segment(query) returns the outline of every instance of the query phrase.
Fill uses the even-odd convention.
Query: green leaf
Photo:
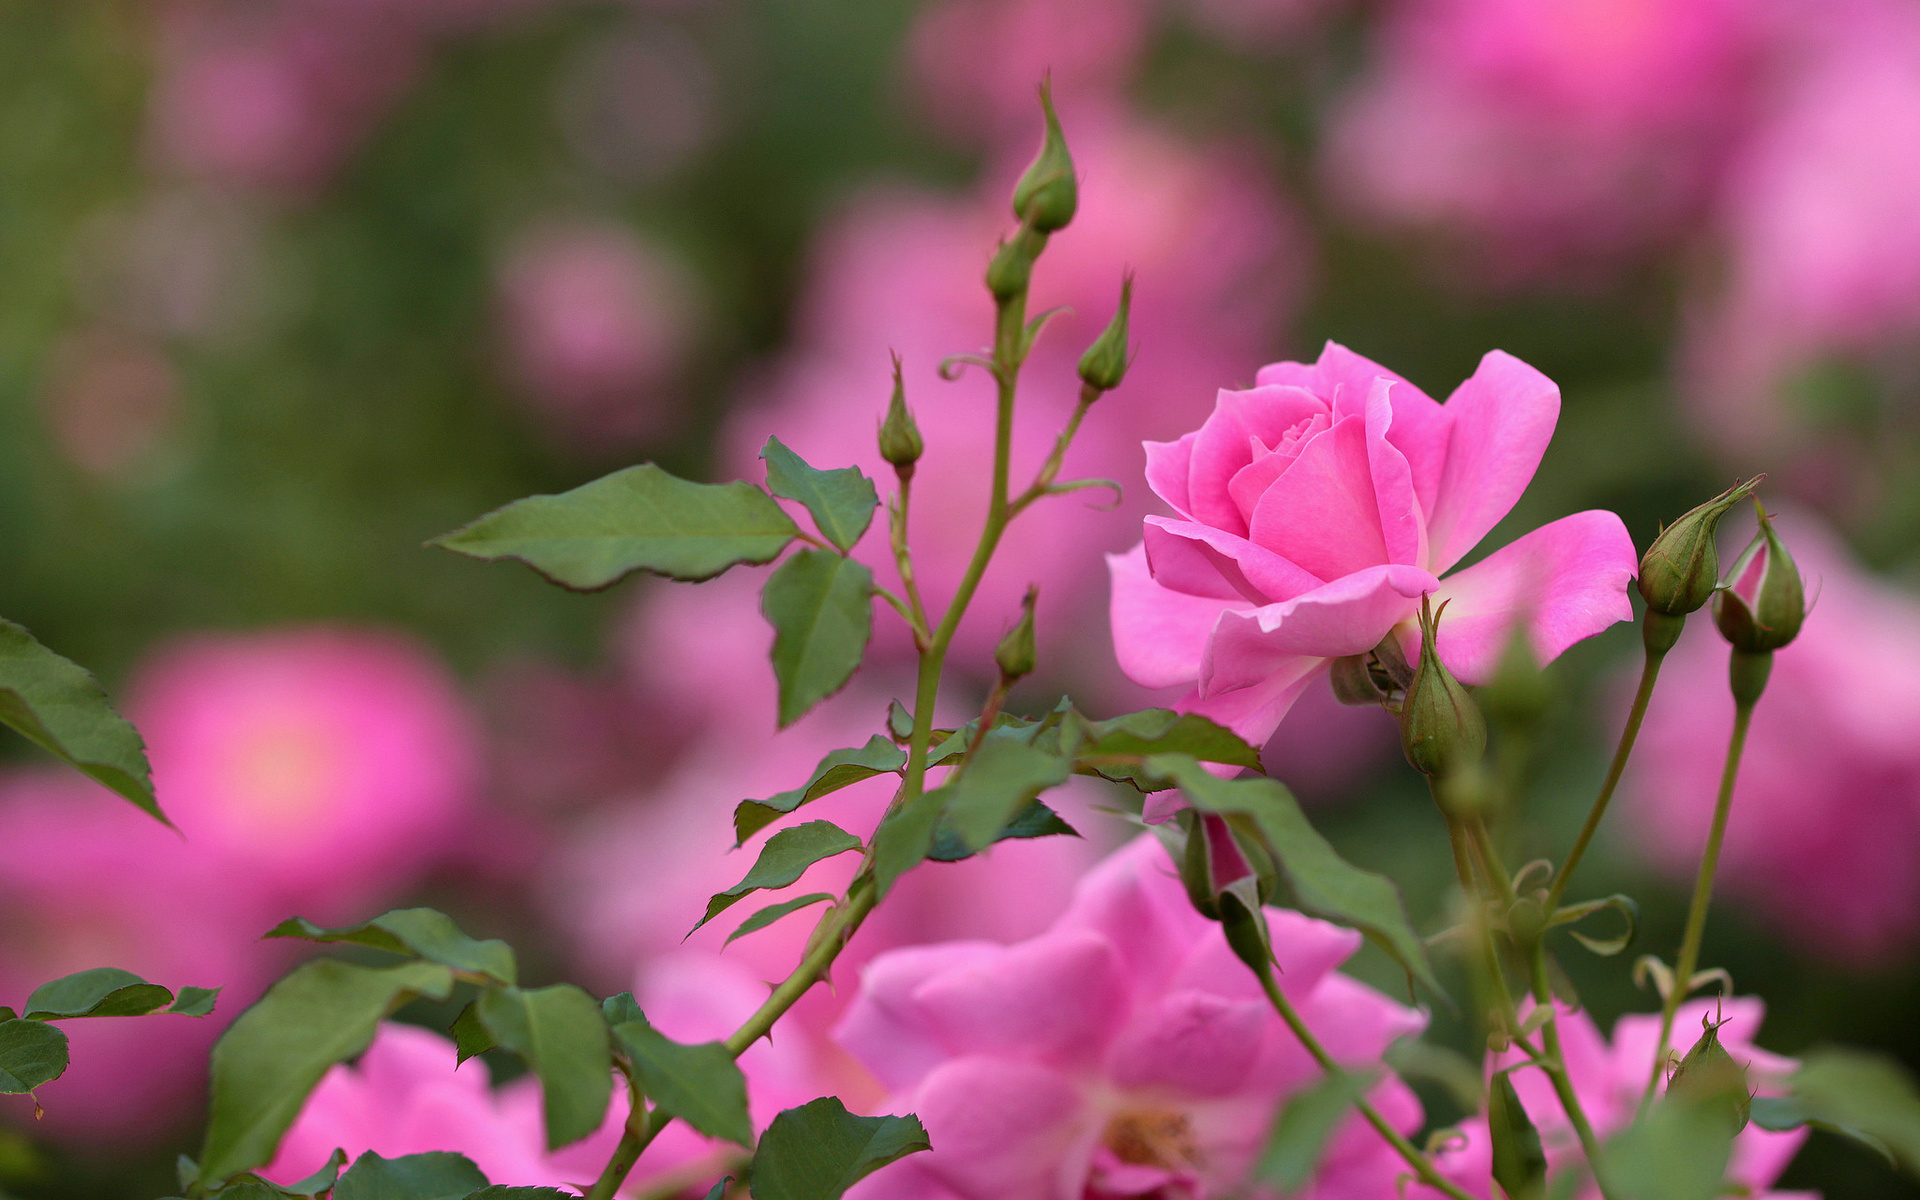
[[[1879,1138],[1860,1129],[1823,1120],[1814,1115],[1804,1102],[1793,1096],[1777,1097],[1756,1097],[1751,1100],[1751,1119],[1753,1124],[1773,1132],[1785,1132],[1804,1127],[1824,1131],[1850,1140],[1874,1153],[1891,1169],[1899,1169],[1899,1160],[1888,1145]]]
[[[1547,1163],[1538,1132],[1525,1110],[1511,1081],[1511,1070],[1495,1072],[1489,1085],[1487,1110],[1492,1158],[1492,1175],[1511,1200],[1541,1200],[1545,1190]]]
[[[759,455],[767,464],[767,488],[776,496],[798,501],[807,508],[823,536],[843,551],[850,551],[868,529],[879,502],[874,484],[856,467],[821,470],[812,467],[777,439],[770,437]]]
[[[824,550],[801,550],[777,568],[762,590],[761,610],[776,632],[771,657],[778,684],[778,725],[785,728],[844,685],[861,662],[871,632],[873,587],[871,571],[861,563]]]
[[[945,817],[966,849],[975,853],[995,841],[1011,819],[1043,791],[1065,782],[1072,772],[1074,758],[1040,751],[1018,738],[988,735],[955,780],[939,789],[947,793]]]
[[[1256,1168],[1256,1177],[1287,1196],[1300,1190],[1315,1173],[1329,1143],[1356,1102],[1375,1081],[1372,1075],[1336,1070],[1289,1098],[1275,1125]]]
[[[419,995],[445,1001],[454,985],[450,969],[423,961],[377,969],[325,958],[303,964],[276,983],[226,1030],[211,1052],[211,1115],[200,1160],[204,1180],[217,1181],[270,1162],[281,1138],[328,1067],[362,1053],[371,1042],[382,1018]]]
[[[813,893],[780,903],[764,907],[749,917],[726,939],[726,943],[766,927],[790,913],[819,902],[834,899],[833,893]]]
[[[623,992],[605,999],[601,1006],[603,1019],[609,1028],[633,1020],[644,1020],[644,1015],[631,992]]]
[[[457,1057],[457,1066],[496,1047],[497,1042],[479,1018],[476,1002],[467,1004],[458,1015],[448,1030],[455,1042]]]
[[[726,1176],[714,1184],[703,1200],[724,1200],[728,1186],[733,1182],[733,1176]]]
[[[699,484],[683,480],[650,463],[627,468],[559,495],[536,495],[509,504],[427,544],[483,560],[518,559],[561,586],[587,591],[608,587],[636,569],[686,581],[708,580],[735,565],[765,563],[776,557],[800,531],[778,504],[761,489],[749,483]]]
[[[1621,1200],[1711,1200],[1720,1195],[1732,1145],[1732,1127],[1716,1106],[1663,1096],[1639,1120],[1609,1142],[1602,1155],[1612,1192]]]
[[[509,987],[518,981],[514,951],[504,941],[493,939],[482,941],[470,938],[447,916],[431,908],[393,910],[361,925],[330,929],[319,927],[301,917],[289,918],[263,936],[269,938],[294,937],[325,943],[348,943],[424,959]]]
[[[277,1186],[257,1178],[250,1177],[222,1187],[216,1194],[222,1200],[284,1200],[290,1194]]]
[[[1422,941],[1409,920],[1397,888],[1388,878],[1350,864],[1314,829],[1289,791],[1275,780],[1262,777],[1234,780],[1217,779],[1187,755],[1157,755],[1148,760],[1147,769],[1155,776],[1173,781],[1197,810],[1225,815],[1243,814],[1250,817],[1289,886],[1297,907],[1303,912],[1356,928],[1394,957],[1410,975],[1440,994]]]
[[[612,1035],[626,1051],[640,1077],[641,1089],[661,1108],[705,1135],[752,1147],[754,1126],[748,1113],[746,1079],[724,1045],[716,1042],[685,1046],[663,1036],[642,1017],[613,1026]]]
[[[428,1152],[387,1159],[369,1150],[360,1156],[335,1187],[332,1200],[462,1200],[476,1189],[487,1187],[488,1181],[479,1168],[463,1155],[450,1152]]]
[[[470,1193],[462,1200],[578,1200],[578,1195],[550,1187],[493,1185]]]
[[[1599,938],[1583,934],[1576,930],[1569,930],[1570,935],[1594,953],[1603,956],[1614,956],[1624,951],[1635,939],[1639,918],[1638,904],[1631,897],[1623,894],[1615,894],[1606,897],[1560,908],[1553,915],[1547,923],[1547,928],[1573,924],[1596,912],[1611,908],[1620,914],[1624,922],[1624,931],[1611,937]]]
[[[816,820],[777,832],[764,845],[754,866],[738,884],[711,897],[705,914],[695,926],[696,930],[752,891],[785,887],[797,881],[814,862],[861,847],[861,840],[824,820]]]
[[[1091,724],[1080,752],[1080,770],[1117,782],[1128,783],[1143,791],[1158,790],[1163,784],[1146,776],[1139,765],[1101,761],[1116,756],[1146,756],[1164,753],[1181,753],[1199,760],[1260,770],[1259,751],[1233,732],[1203,716],[1164,709],[1148,709]]]
[[[336,1148],[326,1164],[316,1172],[299,1182],[282,1186],[285,1192],[299,1196],[316,1196],[334,1186],[341,1172],[347,1166],[348,1157],[344,1149]]]
[[[863,748],[834,750],[822,758],[809,779],[802,787],[777,794],[764,800],[744,800],[736,807],[734,818],[737,845],[744,844],[748,838],[783,815],[832,792],[881,774],[900,771],[906,764],[907,754],[882,735],[874,735]]]
[[[500,1046],[520,1055],[541,1081],[548,1149],[557,1149],[592,1134],[604,1120],[610,1097],[612,1064],[600,1005],[577,986],[561,984],[539,989],[497,988],[486,990],[475,1003],[479,1020]]]
[[[24,627],[0,618],[0,721],[163,822],[167,820],[155,799],[145,747],[137,730],[112,709],[101,686],[90,672],[39,644]]]
[[[41,985],[27,999],[25,1017],[33,1020],[142,1015],[153,1012],[173,1002],[174,996],[167,988],[149,983],[131,972],[109,967],[79,972]]]
[[[1889,1058],[1852,1048],[1822,1047],[1808,1053],[1790,1081],[1790,1096],[1806,1117],[1806,1123],[1884,1148],[1908,1174],[1920,1176],[1920,1094],[1909,1071]],[[1761,1121],[1760,1102],[1755,1100],[1753,1120]]]
[[[1035,800],[1028,804],[1003,826],[993,840],[1000,841],[1060,835],[1079,837],[1078,832],[1041,801]],[[941,862],[962,861],[975,853],[945,819],[936,826],[926,857],[930,860]]]
[[[911,738],[914,722],[912,713],[896,699],[889,703],[887,718],[888,729],[895,741],[904,742]]]
[[[755,1200],[835,1200],[856,1182],[881,1167],[914,1152],[930,1149],[929,1139],[916,1116],[861,1117],[850,1114],[836,1097],[824,1097],[778,1114],[761,1138],[751,1166],[751,1194]]]
[[[210,1015],[214,1010],[222,988],[204,988],[187,986],[179,989],[172,1005],[165,1010],[168,1014],[198,1017]]]
[[[876,899],[883,899],[901,876],[925,859],[929,853],[950,792],[944,787],[925,792],[887,814],[876,829],[873,840],[873,856]]]
[[[0,1023],[0,1094],[23,1094],[59,1077],[68,1065],[68,1040],[64,1032],[44,1022],[15,1018]]]

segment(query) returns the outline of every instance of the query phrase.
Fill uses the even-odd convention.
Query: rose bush
[[[1447,605],[1436,648],[1447,667],[1468,684],[1486,680],[1516,621],[1524,620],[1541,662],[1632,614],[1625,587],[1636,571],[1637,553],[1619,517],[1601,509],[1577,513],[1536,529],[1470,567],[1441,579],[1509,512],[1533,476],[1558,421],[1558,386],[1519,359],[1494,350],[1442,406],[1396,374],[1332,342],[1315,364],[1285,362],[1262,368],[1250,390],[1222,390],[1207,422],[1173,443],[1146,443],[1148,484],[1177,514],[1146,517],[1143,543],[1110,559],[1115,649],[1123,670],[1141,686],[1188,688],[1179,706],[1223,723],[1257,746],[1270,736],[1303,690],[1337,657],[1368,653],[1391,634],[1412,659],[1420,640],[1414,620],[1424,595]]]

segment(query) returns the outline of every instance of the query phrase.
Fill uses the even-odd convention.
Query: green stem
[[[609,1161],[592,1187],[586,1194],[586,1200],[613,1200],[618,1188],[644,1151],[659,1131],[652,1117],[658,1114],[657,1108],[651,1115],[645,1106],[644,1098],[637,1087],[629,1080],[630,1112],[621,1137]],[[662,1120],[656,1123],[662,1128],[666,1122]]]
[[[925,652],[931,637],[927,615],[914,572],[908,540],[908,526],[913,466],[896,467],[898,504],[892,515],[890,534],[897,569],[910,610],[906,615],[914,635],[917,650]]]
[[[1733,791],[1753,709],[1753,702],[1736,703],[1735,717],[1708,839],[1697,874],[1681,949],[1674,973],[1673,984],[1663,1006],[1661,1030],[1652,1071],[1642,1099],[1642,1109],[1650,1102],[1658,1088],[1670,1049],[1671,1034],[1678,1006],[1689,992],[1698,961],[1718,861],[1729,816]]]
[[[1646,652],[1637,692],[1606,777],[1578,836],[1565,861],[1552,883],[1545,905],[1545,913],[1550,918],[1564,898],[1571,876],[1595,835],[1628,762],[1644,718],[1666,651],[1649,646]]]
[[[1547,1006],[1548,1016],[1541,1030],[1545,1070],[1579,1141],[1597,1189],[1605,1200],[1613,1200],[1614,1194],[1604,1171],[1597,1137],[1572,1084],[1558,1027],[1558,1015],[1547,974],[1544,943],[1536,939],[1530,954],[1532,989],[1536,1004]]]
[[[1432,1162],[1395,1129],[1363,1095],[1355,1101],[1355,1107],[1410,1167],[1422,1183],[1439,1190],[1454,1200],[1475,1200],[1470,1194],[1439,1174]],[[1262,987],[1278,1014],[1323,1070],[1330,1075],[1342,1074],[1342,1069],[1307,1026],[1301,1016],[1278,986],[1269,964],[1255,971]]]

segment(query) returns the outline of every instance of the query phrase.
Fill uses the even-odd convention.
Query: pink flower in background
[[[1576,1093],[1597,1134],[1604,1139],[1626,1128],[1632,1122],[1653,1067],[1661,1021],[1657,1014],[1629,1014],[1617,1020],[1610,1042],[1602,1038],[1590,1015],[1560,1007],[1558,1016],[1567,1067]],[[1754,1045],[1764,1014],[1764,1003],[1756,997],[1690,1000],[1678,1009],[1672,1040],[1682,1055],[1701,1034],[1703,1017],[1725,1018],[1718,1030],[1720,1041],[1732,1058],[1748,1070],[1748,1085],[1766,1095],[1782,1094],[1781,1082],[1798,1064]],[[1777,1134],[1750,1124],[1735,1140],[1727,1177],[1761,1200],[1815,1200],[1813,1193],[1768,1191],[1806,1138],[1806,1129]],[[1523,1106],[1539,1131],[1550,1166],[1556,1170],[1582,1160],[1578,1142],[1549,1080],[1538,1069],[1522,1067],[1510,1075]],[[1465,1143],[1456,1141],[1436,1156],[1436,1166],[1458,1185],[1490,1200],[1499,1195],[1491,1178],[1491,1150],[1484,1118],[1477,1116],[1459,1126]],[[1513,1067],[1524,1060],[1518,1051],[1510,1050],[1492,1061],[1495,1068]],[[1432,1197],[1441,1193],[1415,1185],[1415,1195]],[[1600,1195],[1590,1184],[1580,1194],[1584,1200]]]
[[[500,306],[510,368],[537,411],[559,440],[602,452],[667,432],[677,416],[663,392],[684,358],[692,330],[691,281],[672,259],[621,223],[610,221],[555,221],[524,232],[507,250],[499,273]]]
[[[1051,1200],[1055,1197],[1165,1195],[1199,1198],[1237,1194],[1284,1098],[1321,1078],[1321,1071],[1270,1007],[1251,971],[1231,953],[1217,925],[1195,914],[1159,842],[1144,835],[1084,878],[1067,913],[1041,936],[1010,946],[967,941],[895,951],[872,961],[836,1036],[893,1092],[891,1109],[920,1116],[935,1148],[878,1172],[854,1193],[862,1197],[962,1197],[968,1200]],[[1335,1058],[1351,1064],[1374,1063],[1393,1040],[1424,1027],[1424,1016],[1333,970],[1359,947],[1360,935],[1288,911],[1268,911],[1282,986]],[[1390,1194],[1405,1165],[1355,1113],[1333,1142],[1313,1195],[1373,1200]],[[1389,1120],[1408,1131],[1420,1124],[1419,1104],[1403,1084],[1389,1078],[1372,1095]]]
[[[1912,734],[1920,720],[1920,603],[1862,570],[1843,547],[1810,521],[1788,516],[1776,522],[1817,599],[1800,637],[1775,654],[1772,676],[1755,710],[1735,793],[1716,886],[1729,900],[1750,910],[1811,954],[1861,966],[1892,963],[1920,937],[1920,748]],[[1707,621],[1695,620],[1667,660],[1628,776],[1625,813],[1633,833],[1621,844],[1676,881],[1691,879],[1708,830],[1733,713],[1727,678],[1729,648]]]
[[[1316,364],[1282,363],[1263,368],[1251,390],[1223,390],[1208,421],[1174,443],[1148,443],[1147,481],[1177,516],[1148,516],[1142,545],[1112,557],[1114,646],[1122,669],[1143,687],[1189,686],[1181,707],[1213,717],[1258,746],[1271,735],[1296,699],[1335,657],[1366,653],[1392,633],[1411,656],[1419,644],[1413,620],[1424,594],[1449,605],[1439,628],[1439,653],[1452,671],[1471,684],[1486,680],[1516,620],[1525,620],[1542,661],[1632,615],[1625,591],[1638,557],[1618,516],[1594,509],[1535,529],[1482,561],[1440,580],[1513,506],[1532,477],[1558,420],[1559,389],[1541,373],[1500,351],[1490,352],[1443,406],[1386,369],[1330,342]]]
[[[1493,272],[1496,282],[1568,265],[1615,268],[1621,256],[1669,235],[1700,214],[1751,104],[1767,6],[1740,0],[1414,0],[1391,13],[1377,37],[1373,63],[1333,118],[1326,169],[1334,190],[1363,216],[1389,223],[1437,228],[1460,242],[1476,272]]]
[[[1920,15],[1909,4],[1869,2],[1833,6],[1834,16],[1806,39],[1806,61],[1731,171],[1724,218],[1729,259],[1725,290],[1698,313],[1684,354],[1691,385],[1681,392],[1696,405],[1695,423],[1717,446],[1746,453],[1798,448],[1787,444],[1809,414],[1793,412],[1780,393],[1795,373],[1829,355],[1871,356],[1884,351],[1902,363],[1910,340],[1920,332],[1920,232],[1911,216],[1920,206]]]
[[[274,906],[292,906],[318,921],[361,917],[402,890],[440,853],[438,839],[450,830],[477,786],[477,743],[464,706],[447,674],[421,647],[397,634],[325,627],[239,635],[202,635],[166,646],[141,669],[130,691],[128,712],[147,739],[161,801],[194,850],[253,880]]]
[[[1141,436],[1169,436],[1199,417],[1205,401],[1193,378],[1231,378],[1266,345],[1296,297],[1301,275],[1290,219],[1262,183],[1227,154],[1189,149],[1152,130],[1095,113],[1073,120],[1072,147],[1083,180],[1080,214],[1050,244],[1035,272],[1032,312],[1064,304],[1072,308],[1042,335],[1025,373],[1016,420],[1014,474],[1021,487],[1044,458],[1079,393],[1074,364],[1108,321],[1118,297],[1120,264],[1137,271],[1133,329],[1141,350],[1124,384],[1094,407],[1061,476],[1131,477]],[[890,349],[904,358],[907,394],[930,448],[915,475],[912,515],[916,568],[930,603],[944,603],[965,567],[986,508],[991,449],[993,386],[979,370],[947,383],[935,371],[948,355],[979,349],[990,337],[993,307],[981,281],[996,236],[1006,231],[1011,179],[1032,151],[1025,145],[1007,169],[994,171],[973,200],[945,200],[896,191],[873,191],[849,206],[820,237],[791,348],[750,390],[751,404],[732,415],[724,439],[728,474],[759,479],[758,452],[770,431],[818,466],[858,464],[890,492],[893,474],[859,430],[876,428],[888,397]],[[961,670],[990,671],[989,655],[1030,581],[1040,584],[1040,634],[1047,661],[1095,671],[1107,658],[1098,643],[1099,552],[1117,548],[1141,502],[1116,514],[1095,510],[1103,493],[1051,499],[1031,518],[1013,525],[963,627],[952,662]],[[894,570],[879,521],[858,553],[890,584]],[[876,650],[893,656],[910,653],[909,642],[883,613]]]

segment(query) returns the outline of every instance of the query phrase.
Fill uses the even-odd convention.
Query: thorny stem
[[[1648,647],[1637,691],[1608,772],[1586,820],[1562,867],[1552,882],[1544,908],[1549,918],[1556,911],[1565,894],[1572,875],[1597,831],[1631,754],[1646,712],[1666,651]]]
[[[902,788],[889,813],[923,794],[937,699],[946,655],[1008,522],[1017,514],[1008,499],[1014,407],[1018,375],[1027,350],[1025,324],[1026,295],[1024,291],[998,304],[993,369],[997,385],[995,456],[988,513],[973,555],[938,626],[923,641],[924,615],[914,625],[920,657],[912,730]],[[851,882],[847,893],[821,917],[801,963],[723,1045],[736,1058],[763,1036],[825,973],[879,899],[869,865]],[[637,1103],[613,1155],[585,1200],[612,1200],[644,1150],[672,1118],[656,1108],[642,1117]],[[894,533],[896,557],[914,614],[924,614],[904,544],[909,488],[903,473]],[[1049,461],[1055,471],[1090,402],[1084,397]],[[1424,1173],[1457,1200],[1473,1198],[1438,1179],[1428,1164]],[[1047,483],[1038,481],[1022,495],[1021,507],[1046,490]],[[1392,1139],[1406,1142],[1375,1114],[1373,1120]]]
[[[1411,1168],[1421,1183],[1439,1190],[1454,1200],[1473,1200],[1472,1195],[1440,1174],[1427,1156],[1412,1145],[1363,1095],[1355,1100],[1355,1107]],[[1270,965],[1265,965],[1255,972],[1273,1007],[1303,1046],[1328,1075],[1342,1074],[1342,1069],[1307,1026],[1296,1009],[1277,984]]]
[[[1719,856],[1724,839],[1734,787],[1753,709],[1753,701],[1736,704],[1735,718],[1709,835],[1699,868],[1689,910],[1688,919],[1669,994],[1664,999],[1661,1028],[1652,1071],[1640,1104],[1643,1109],[1650,1103],[1658,1087],[1670,1050],[1670,1040],[1678,1007],[1690,990],[1698,961]]]
[[[916,651],[924,652],[930,642],[929,622],[917,583],[908,542],[908,526],[913,466],[895,467],[898,481],[897,505],[891,508],[890,536],[898,573],[911,610],[908,620],[915,638]]]

